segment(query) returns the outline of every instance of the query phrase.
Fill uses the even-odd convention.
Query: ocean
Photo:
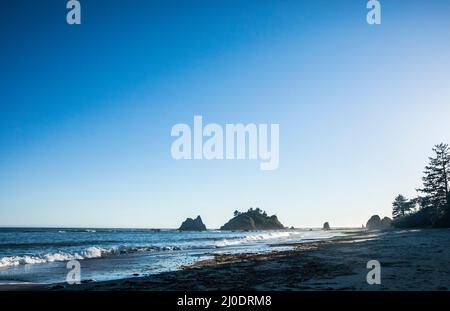
[[[0,228],[0,284],[38,283],[47,284],[65,282],[68,271],[66,267],[67,262],[74,259],[80,261],[82,281],[99,281],[151,275],[180,269],[184,265],[188,265],[200,260],[210,258],[215,253],[236,253],[265,252],[286,249],[282,247],[271,248],[270,244],[280,244],[296,242],[310,242],[345,235],[342,231],[336,230],[330,231],[302,229],[289,230],[237,232],[213,230],[201,232],[181,232],[171,229],[105,229],[85,228],[81,229],[55,228]]]

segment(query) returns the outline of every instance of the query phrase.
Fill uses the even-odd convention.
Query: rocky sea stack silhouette
[[[331,230],[330,226],[328,222],[325,222],[323,225],[323,230]]]
[[[182,223],[179,229],[181,231],[205,231],[206,229],[206,227],[203,222],[200,216],[196,216],[198,217],[194,219],[188,218]]]
[[[278,219],[276,215],[268,216],[265,212],[258,208],[255,209],[251,208],[246,212],[242,213],[238,211],[234,211],[234,217],[221,227],[220,230],[270,230],[283,229],[284,227]]]
[[[392,220],[388,217],[384,217],[382,220],[379,215],[373,215],[368,221],[366,225],[366,228],[369,230],[387,230],[392,229],[391,224]]]

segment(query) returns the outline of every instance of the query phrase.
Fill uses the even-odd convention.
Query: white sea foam
[[[106,248],[94,247],[90,247],[85,250],[78,252],[64,252],[48,253],[36,255],[6,256],[0,259],[0,267],[15,266],[30,264],[39,264],[51,262],[55,262],[75,260],[79,260],[104,257],[109,255],[120,254],[144,252],[161,251],[174,251],[183,249],[182,247],[176,246],[158,246],[136,247],[115,246],[117,247]]]
[[[285,231],[281,232],[269,232],[265,233],[253,234],[245,236],[239,238],[229,239],[224,239],[216,242],[216,247],[223,247],[248,243],[267,240],[273,240],[285,238],[289,238],[295,236],[301,235],[301,232],[288,232]]]
[[[49,253],[37,255],[8,256],[0,259],[0,267],[15,266],[29,264],[40,264],[49,262],[53,262],[75,260],[81,260],[91,258],[98,258],[103,256],[109,254],[116,252],[116,248],[107,249],[96,247],[90,247],[85,250],[80,252],[69,253],[65,252]]]
[[[224,239],[216,242],[216,247],[223,247],[244,244],[259,242],[263,242],[267,240],[268,242],[289,241],[295,241],[318,240],[331,238],[335,236],[341,236],[344,234],[337,232],[332,233],[324,231],[276,231],[274,232],[268,232],[248,235],[240,237]]]

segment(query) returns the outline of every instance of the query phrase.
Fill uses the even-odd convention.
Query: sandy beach
[[[345,237],[336,238],[326,241],[292,245],[295,249],[287,251],[276,251],[266,254],[219,255],[210,260],[202,261],[178,271],[143,277],[70,286],[56,285],[44,288],[56,290],[139,290],[162,291],[184,290],[188,291],[205,290],[275,290],[284,291],[307,290],[450,290],[450,229],[429,229],[380,232],[360,231]],[[369,271],[366,267],[368,260],[378,260],[381,265],[381,285],[367,285],[366,276]]]

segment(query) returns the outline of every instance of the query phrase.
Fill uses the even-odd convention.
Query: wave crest
[[[286,238],[291,236],[301,234],[298,232],[270,232],[268,233],[264,233],[249,235],[237,238],[226,239],[216,242],[216,247],[223,247],[242,244],[247,243],[273,239]]]
[[[183,248],[176,246],[164,246],[160,247],[156,246],[140,247],[119,247],[103,248],[94,246],[86,249],[86,250],[78,252],[62,252],[48,253],[36,255],[7,256],[0,259],[0,267],[16,266],[30,264],[39,264],[53,262],[99,258],[111,255],[115,255],[133,253],[141,252],[164,251],[169,251],[180,250]]]

